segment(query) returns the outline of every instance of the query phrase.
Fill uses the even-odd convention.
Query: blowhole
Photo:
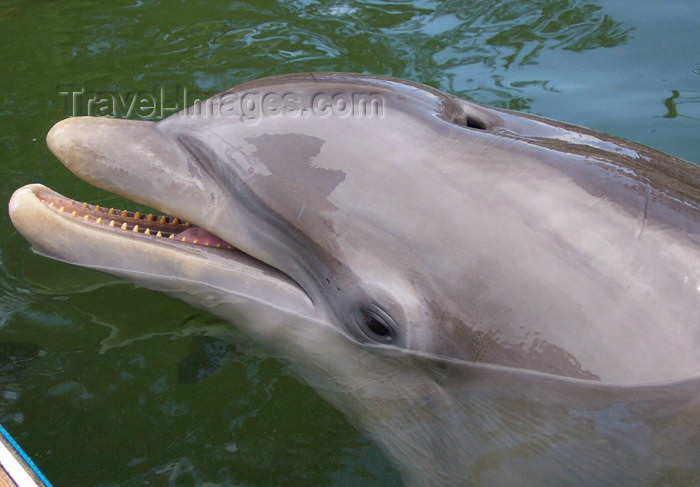
[[[465,121],[463,125],[469,128],[481,130],[487,130],[488,128],[484,121],[472,115],[467,115]]]
[[[491,129],[498,122],[491,117],[488,112],[484,112],[478,105],[458,99],[453,99],[451,103],[445,103],[444,108],[445,118],[452,123],[470,129],[486,131]]]
[[[486,122],[481,118],[472,114],[459,113],[452,117],[452,123],[456,124],[460,126],[472,129],[479,130],[488,130],[489,128]]]

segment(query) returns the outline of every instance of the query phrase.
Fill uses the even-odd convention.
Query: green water
[[[63,89],[80,86],[87,93],[152,93],[161,89],[172,103],[179,92],[215,92],[257,77],[300,71],[348,71],[390,75],[425,83],[481,103],[521,110],[579,124],[639,142],[699,164],[700,160],[700,3],[695,0],[513,1],[417,1],[171,2],[151,0],[107,2],[0,1],[0,191],[5,205],[15,187],[39,181],[65,194],[107,206],[125,206],[123,201],[76,180],[47,151],[43,138],[53,123],[71,114]],[[229,349],[212,375],[197,381],[206,347],[223,346],[203,339],[224,324],[190,307],[99,274],[58,264],[32,254],[2,211],[0,223],[0,419],[56,486],[169,485],[183,486],[284,485],[382,486],[400,484],[399,476],[376,447],[263,350],[241,336]]]

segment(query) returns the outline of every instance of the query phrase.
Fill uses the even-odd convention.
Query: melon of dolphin
[[[410,485],[690,485],[700,477],[700,168],[656,151],[575,126],[477,105],[419,84],[382,77],[329,73],[279,76],[246,83],[158,123],[101,118],[70,118],[55,125],[46,137],[50,150],[74,173],[89,183],[179,218],[135,214],[82,204],[35,183],[17,190],[8,205],[12,222],[38,253],[69,263],[103,271],[201,307],[239,327],[292,366],[310,385],[379,443]]]

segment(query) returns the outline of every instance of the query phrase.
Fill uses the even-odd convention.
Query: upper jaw
[[[251,222],[235,195],[230,193],[177,143],[176,134],[164,133],[157,123],[97,117],[75,117],[58,122],[47,134],[47,146],[69,170],[88,183],[170,215],[174,215],[205,229],[253,257],[278,268],[272,255],[250,238]]]
[[[75,117],[63,120],[54,125],[47,135],[47,144],[52,153],[73,173],[90,184],[169,214],[173,214],[194,222],[212,221],[212,212],[217,194],[213,191],[216,187],[177,147],[170,137],[160,131],[155,123],[151,122],[95,117]]]

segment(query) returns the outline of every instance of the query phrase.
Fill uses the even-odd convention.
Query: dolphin
[[[595,485],[696,485],[700,476],[700,167],[639,145],[568,124],[478,105],[417,83],[367,75],[320,73],[272,77],[242,84],[159,122],[85,117],[69,118],[54,125],[46,142],[57,158],[82,180],[172,216],[145,215],[78,202],[36,183],[16,190],[8,206],[12,222],[37,253],[60,261],[102,271],[182,300],[217,315],[261,343],[377,442],[399,469],[407,486]]]

